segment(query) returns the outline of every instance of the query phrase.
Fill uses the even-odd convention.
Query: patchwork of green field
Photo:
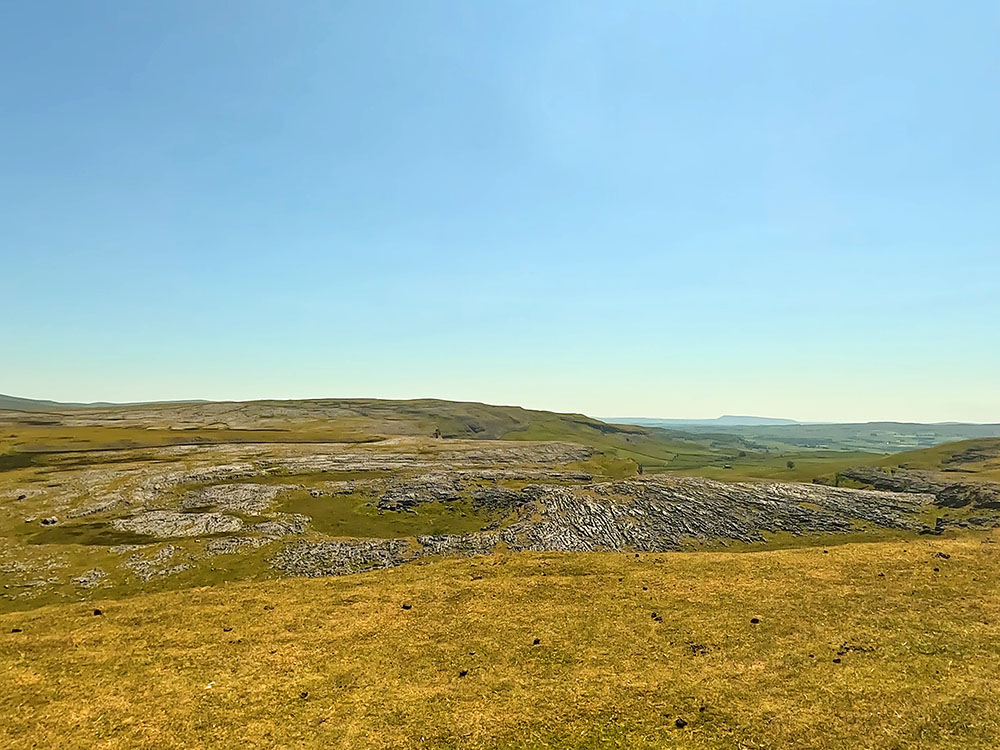
[[[975,424],[953,423],[927,424],[903,422],[762,424],[753,425],[716,423],[707,424],[689,423],[678,423],[672,420],[638,419],[635,424],[650,428],[662,429],[685,439],[714,438],[724,440],[739,438],[760,449],[795,450],[805,449],[889,453],[915,450],[949,442],[986,438],[1000,438],[1000,424]]]

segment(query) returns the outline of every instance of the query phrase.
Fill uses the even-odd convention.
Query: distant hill
[[[30,412],[93,407],[109,407],[115,405],[107,402],[83,403],[69,403],[46,400],[30,399],[0,394],[0,410],[26,411]]]
[[[735,415],[724,415],[720,417],[708,419],[649,418],[645,417],[625,418],[606,418],[605,421],[622,424],[635,424],[645,426],[661,427],[682,426],[703,426],[707,427],[718,426],[754,426],[777,425],[795,425],[800,423],[793,419]]]
[[[49,400],[31,399],[0,394],[0,410],[5,410],[31,412],[40,412],[90,408],[107,408],[144,405],[146,404],[207,403],[202,400],[146,402],[61,402]]]

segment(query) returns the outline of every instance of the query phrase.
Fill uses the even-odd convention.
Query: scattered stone
[[[402,603],[402,609],[406,610],[410,610],[412,607],[412,605],[408,603],[404,603],[403,605]]]
[[[40,524],[46,526],[55,525],[58,521],[57,517],[49,517],[41,519]]]
[[[461,678],[467,676],[469,670],[467,669],[461,669],[458,676]]]
[[[107,578],[107,574],[99,568],[95,568],[87,571],[79,576],[72,579],[74,583],[83,588],[92,588],[98,586],[103,579]]]
[[[531,644],[536,646],[540,644],[540,638],[534,638],[533,641],[534,642]]]
[[[679,729],[685,728],[689,724],[686,720],[682,718],[677,718],[675,722],[675,727]]]
[[[303,691],[301,692],[300,693],[300,698],[303,699],[307,699],[309,694],[308,691]]]
[[[395,566],[414,560],[417,554],[406,539],[369,539],[349,541],[302,542],[284,548],[272,561],[272,565],[287,574],[311,577],[348,574]]]
[[[88,505],[76,510],[68,512],[66,515],[67,518],[77,518],[104,512],[113,508],[120,503],[121,498],[117,496],[112,496],[94,504]]]
[[[138,554],[132,555],[123,565],[141,580],[148,581],[155,577],[172,575],[181,572],[190,568],[190,564],[186,563],[171,566],[170,561],[178,548],[172,545],[168,545],[159,550],[150,557],[146,558]]]
[[[756,617],[754,617],[750,619],[750,623],[753,624],[758,624],[760,623],[760,619]]]
[[[185,510],[213,508],[220,511],[234,511],[250,515],[258,515],[268,509],[280,494],[296,489],[293,485],[274,485],[249,483],[216,484],[189,493],[180,505]]]
[[[104,612],[100,609],[95,608],[93,611],[93,615],[96,616],[102,616]]]
[[[223,537],[209,540],[205,546],[205,554],[210,555],[232,554],[242,551],[247,548],[252,549],[256,548],[268,543],[273,540],[268,538],[252,537]]]
[[[14,627],[11,629],[11,633],[19,633],[23,632],[21,628]]]
[[[113,554],[123,554],[129,552],[133,552],[144,549],[153,545],[127,544],[123,544],[121,545],[116,545],[109,548],[109,552]]]

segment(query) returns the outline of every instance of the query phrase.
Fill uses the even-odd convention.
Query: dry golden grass
[[[451,559],[338,579],[250,582],[146,595],[98,604],[53,606],[0,616],[0,744],[6,747],[176,748],[209,747],[491,748],[496,747],[807,748],[997,748],[1000,740],[1000,535],[746,553],[598,554],[511,554],[467,560]]]

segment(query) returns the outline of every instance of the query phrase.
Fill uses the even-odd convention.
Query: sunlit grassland
[[[489,558],[449,559],[342,578],[241,583],[0,615],[0,744],[11,746],[134,748],[323,746],[389,748],[597,747],[700,748],[996,748],[1000,741],[1000,557],[996,534],[747,553],[589,554],[499,554]]]

